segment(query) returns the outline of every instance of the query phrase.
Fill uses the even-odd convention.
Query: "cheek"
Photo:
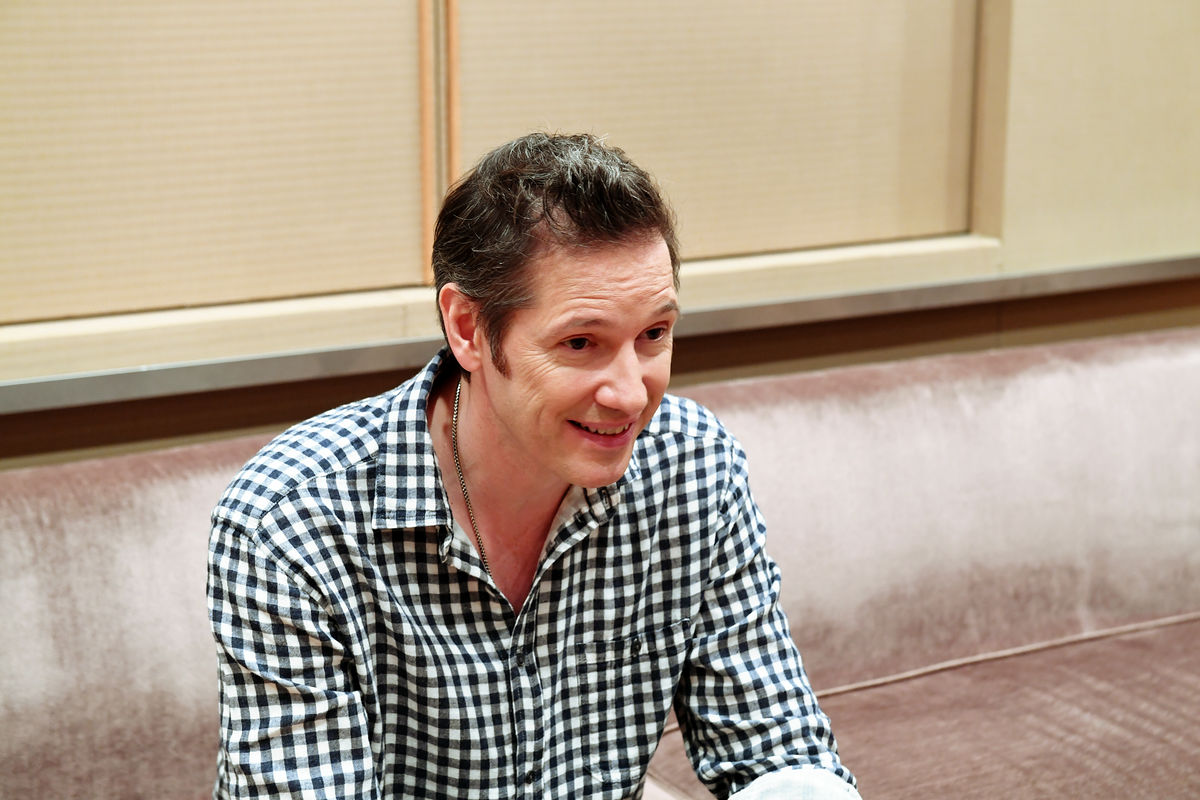
[[[561,383],[560,369],[556,369],[553,359],[542,353],[525,351],[515,348],[509,359],[509,364],[511,371],[511,385],[514,393],[530,404],[544,401],[555,393],[554,387]]]
[[[547,420],[551,420],[565,416],[569,417],[578,411],[581,402],[586,401],[587,395],[586,381],[581,380],[579,376],[568,370],[560,369],[548,369],[531,372],[528,381],[524,383],[524,391],[518,401],[523,408],[523,412]]]
[[[671,372],[671,353],[668,351],[654,359],[647,371],[645,383],[649,392],[660,399],[669,384]]]
[[[648,424],[658,409],[660,403],[668,387],[670,376],[670,359],[661,360],[657,359],[643,374],[643,384],[647,393],[647,406],[642,415],[642,425]]]

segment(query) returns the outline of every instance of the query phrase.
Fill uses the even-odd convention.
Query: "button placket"
[[[509,658],[510,694],[513,704],[512,717],[516,735],[513,756],[514,766],[526,790],[532,790],[542,778],[541,764],[543,753],[543,717],[544,713],[541,682],[538,674],[536,651],[533,643],[536,639],[536,625],[528,621],[536,617],[531,608],[527,608],[514,634]],[[538,796],[535,791],[529,796]]]

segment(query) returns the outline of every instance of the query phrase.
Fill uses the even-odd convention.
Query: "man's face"
[[[661,236],[594,248],[549,248],[529,264],[534,303],[513,313],[501,344],[507,364],[507,375],[501,374],[487,355],[478,376],[491,407],[496,445],[523,477],[592,488],[615,482],[626,470],[635,440],[656,411],[669,382],[673,327],[679,315],[669,252]]]

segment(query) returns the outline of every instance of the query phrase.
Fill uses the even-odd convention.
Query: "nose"
[[[596,402],[603,407],[621,412],[625,416],[632,417],[639,416],[648,402],[648,392],[645,383],[644,366],[634,346],[630,344],[619,349],[605,367],[595,395]]]

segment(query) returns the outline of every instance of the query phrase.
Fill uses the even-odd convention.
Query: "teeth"
[[[632,423],[626,424],[622,426],[614,428],[601,428],[595,427],[582,423],[576,423],[581,427],[586,430],[593,433],[603,435],[617,435],[622,433],[629,429]]]

